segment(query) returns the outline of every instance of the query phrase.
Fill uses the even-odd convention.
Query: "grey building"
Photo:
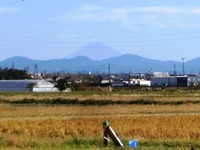
[[[177,86],[177,77],[173,76],[170,76],[166,77],[152,77],[150,78],[151,84],[151,86]]]
[[[187,76],[177,76],[161,77],[152,77],[150,78],[151,84],[151,86],[195,86],[200,85],[200,76],[194,75],[189,75]]]

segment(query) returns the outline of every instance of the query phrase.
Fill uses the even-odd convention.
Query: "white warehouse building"
[[[54,84],[44,80],[41,80],[37,82],[37,83],[33,88],[33,92],[58,92],[59,91],[55,86]]]

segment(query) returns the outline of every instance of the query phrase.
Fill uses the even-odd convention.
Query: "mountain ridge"
[[[10,67],[14,64],[15,68],[18,69],[23,69],[27,66],[29,66],[31,72],[33,72],[34,65],[37,64],[39,72],[44,72],[42,71],[51,72],[72,72],[70,73],[86,72],[91,71],[97,73],[104,73],[108,72],[108,64],[112,65],[111,66],[111,72],[114,73],[127,72],[138,73],[142,73],[151,71],[162,72],[173,72],[174,70],[174,65],[176,65],[176,70],[180,72],[182,71],[182,63],[177,61],[164,61],[153,59],[146,58],[141,56],[130,54],[125,54],[123,55],[106,59],[102,60],[93,60],[85,56],[79,56],[72,58],[69,59],[65,58],[59,59],[41,60],[31,59],[24,57],[18,56],[9,58],[3,61],[0,61],[0,66],[3,68]],[[200,57],[199,57],[192,60],[188,61],[185,62],[185,68],[188,73],[190,73],[192,69],[193,70],[197,70],[198,73],[199,69],[198,64],[200,64]]]
[[[3,61],[0,61],[0,66],[4,68],[14,67],[20,69],[29,68],[29,72],[33,72],[36,64],[37,64],[39,72],[63,72],[80,73],[87,72],[91,71],[95,73],[108,73],[108,63],[110,67],[112,73],[116,73],[125,72],[125,73],[130,72],[135,73],[133,72],[141,73],[153,71],[156,72],[177,72],[181,73],[183,66],[182,62],[170,60],[165,61],[147,58],[138,55],[132,54],[123,54],[109,47],[104,44],[97,42],[92,42],[87,45],[79,50],[68,58],[57,59],[43,60],[30,59],[30,58],[18,56],[9,58]],[[192,60],[184,62],[185,72],[189,73],[190,72],[199,72],[200,68],[199,63],[200,65],[200,56]]]

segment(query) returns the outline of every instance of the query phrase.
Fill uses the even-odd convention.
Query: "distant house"
[[[112,82],[111,86],[112,84],[112,87],[123,87],[125,83],[124,84],[123,80],[120,80]]]
[[[129,75],[131,79],[138,79],[145,78],[145,74],[141,73],[134,73],[133,75],[133,73]]]
[[[101,84],[105,85],[110,83],[111,81],[111,77],[110,79],[109,75],[105,75],[107,74],[103,75],[98,75],[98,76],[100,79]]]
[[[189,75],[187,78],[187,85],[190,86],[195,86],[200,85],[200,76],[198,75]]]

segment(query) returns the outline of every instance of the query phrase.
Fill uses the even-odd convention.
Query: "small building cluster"
[[[196,86],[200,85],[200,76],[198,75],[191,75],[175,76],[168,75],[164,76],[154,76],[150,77],[151,85],[151,86],[155,87],[156,86],[167,86],[172,87],[189,86]]]
[[[133,74],[115,75],[111,75],[110,77],[105,75],[100,75],[101,80],[101,84],[106,84],[110,83],[113,87],[117,87],[122,86],[120,87],[127,86],[135,86],[158,87],[169,86],[167,87],[186,86],[195,86],[200,85],[200,75],[190,75],[176,76],[170,75],[166,72],[154,72],[150,74],[149,73],[145,74]]]

